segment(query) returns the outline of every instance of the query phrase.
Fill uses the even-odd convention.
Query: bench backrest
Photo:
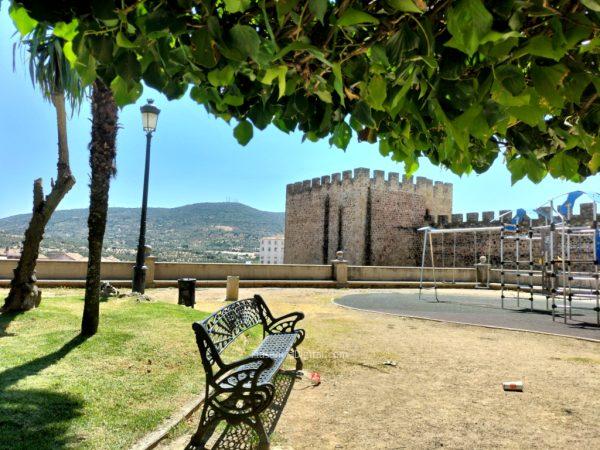
[[[220,309],[202,321],[193,324],[199,349],[207,376],[212,375],[212,367],[215,363],[222,368],[223,364],[219,355],[242,333],[258,324],[265,326],[266,317],[271,317],[270,312],[260,295],[253,298],[238,300]]]

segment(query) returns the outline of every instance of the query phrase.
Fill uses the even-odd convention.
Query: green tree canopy
[[[354,134],[360,140],[379,144],[379,152],[405,164],[408,172],[416,170],[420,155],[459,174],[485,171],[501,153],[515,181],[527,176],[536,183],[549,174],[579,182],[600,169],[600,79],[599,74],[600,34],[600,0],[455,0],[387,0],[383,1],[327,0],[119,0],[77,1],[13,0],[10,14],[21,33],[29,33],[37,21],[48,23],[64,41],[64,51],[86,84],[98,77],[111,86],[119,106],[135,102],[142,92],[142,81],[174,100],[188,94],[211,113],[227,121],[237,119],[234,135],[243,146],[252,138],[254,128],[263,129],[271,124],[287,133],[299,129],[311,141],[328,138],[332,145],[345,149]]]

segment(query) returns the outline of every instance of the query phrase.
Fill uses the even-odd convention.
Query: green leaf
[[[372,24],[376,25],[379,24],[379,20],[373,16],[369,14],[359,10],[352,8],[348,8],[338,19],[336,24],[341,27],[345,27],[350,26],[361,24]]]
[[[277,0],[275,3],[278,20],[280,26],[283,26],[287,15],[297,6],[298,0]]]
[[[520,156],[519,158],[514,158],[508,162],[508,167],[511,174],[511,182],[513,186],[518,181],[526,176],[533,182],[537,184],[543,180],[547,173],[546,169],[540,161],[530,157]]]
[[[330,143],[345,151],[351,139],[352,131],[350,127],[347,123],[342,121],[335,126],[333,130],[333,134]]]
[[[526,173],[527,159],[523,157],[515,158],[509,161],[507,165],[508,168],[511,173],[511,184],[513,185],[520,180],[525,177]]]
[[[116,104],[121,107],[134,103],[142,95],[142,87],[140,83],[134,82],[129,82],[120,76],[118,76],[111,82],[110,86],[113,93]]]
[[[215,87],[228,86],[232,84],[234,80],[235,71],[233,67],[228,65],[220,69],[215,69],[208,73],[208,79],[211,84]]]
[[[166,86],[167,82],[167,76],[165,72],[162,68],[158,63],[153,61],[147,67],[143,74],[143,79],[146,84],[151,87],[155,89],[162,90]]]
[[[322,101],[326,103],[332,103],[332,97],[330,92],[325,90],[319,90],[314,93],[319,97],[319,99]]]
[[[77,61],[77,56],[74,52],[73,50],[73,46],[71,41],[67,42],[65,42],[63,46],[63,52],[65,57],[69,63],[72,68],[75,68],[75,65]]]
[[[448,22],[447,26],[452,38],[444,45],[455,48],[470,56],[474,54],[483,40],[490,31],[493,21],[493,17],[485,7],[481,0],[459,0],[459,2],[448,11]]]
[[[129,48],[129,49],[138,47],[137,46],[137,45],[130,41],[125,34],[121,31],[117,32],[116,41],[117,46],[124,48]]]
[[[334,76],[334,88],[340,99],[341,104],[345,106],[345,97],[343,89],[343,79],[341,65],[338,61],[332,65],[332,69]]]
[[[232,13],[243,12],[247,10],[251,4],[252,0],[225,0],[225,7],[226,11]]]
[[[275,67],[271,67],[267,69],[264,76],[260,81],[264,84],[271,85],[274,79],[277,78],[278,80],[279,98],[284,96],[286,88],[286,76],[288,68],[284,65]]]
[[[311,0],[309,3],[309,9],[312,14],[322,23],[329,4],[329,0]]]
[[[387,94],[387,85],[384,79],[380,75],[375,75],[370,80],[367,88],[368,94],[366,99],[368,104],[374,109],[379,110],[383,110],[383,102],[385,101]]]
[[[600,12],[600,1],[596,0],[581,0],[581,3],[589,9],[594,10],[592,11]]]
[[[191,36],[191,43],[192,55],[196,63],[207,68],[212,68],[218,63],[218,52],[213,46],[213,41],[207,28],[204,27],[193,32]]]
[[[566,77],[568,73],[568,69],[562,64],[556,64],[551,66],[541,66],[535,65],[531,70],[531,74],[534,85],[534,89],[553,107],[561,109],[564,103],[564,99],[561,93],[562,89],[562,82]]]
[[[24,7],[18,6],[13,2],[9,10],[9,15],[13,22],[15,26],[22,36],[24,36],[31,32],[39,22],[30,17],[27,11]]]
[[[421,0],[387,0],[387,3],[393,8],[398,11],[407,12],[422,13],[426,8],[425,3]],[[415,3],[419,4],[421,6],[417,6]]]
[[[531,38],[526,45],[524,50],[531,55],[543,57],[559,61],[566,52],[566,48],[564,46],[556,45],[552,39],[544,34],[540,34]]]
[[[89,85],[95,81],[97,77],[96,70],[97,63],[93,55],[86,50],[79,53],[75,63],[75,68],[84,86]]]
[[[600,152],[598,152],[593,154],[591,160],[589,161],[588,166],[592,174],[597,174],[600,169]]]
[[[370,108],[367,103],[363,101],[356,102],[356,104],[352,113],[352,118],[357,121],[361,124],[367,127],[372,128],[376,126],[376,124],[372,116]]]
[[[405,166],[405,173],[408,177],[409,176],[413,175],[418,170],[419,166],[419,164],[418,159],[417,159],[413,157],[408,159],[407,158],[404,162]]]
[[[246,120],[241,120],[238,125],[234,129],[234,136],[237,140],[240,145],[245,146],[252,139],[253,135],[253,127],[251,123]]]
[[[492,132],[483,114],[483,108],[479,104],[474,104],[466,111],[464,113],[453,120],[455,132],[465,133],[465,136],[469,134],[483,142],[486,142],[491,136]]]
[[[78,19],[73,19],[70,23],[60,22],[56,23],[53,29],[53,33],[54,35],[63,39],[67,41],[72,41],[78,33],[77,29],[78,27]]]
[[[562,152],[555,154],[553,158],[549,161],[548,165],[548,169],[551,175],[556,178],[561,177],[565,178],[570,179],[576,176],[578,171],[579,164],[577,159],[569,155],[566,151],[562,151]]]
[[[495,76],[502,86],[514,96],[521,94],[526,87],[526,84],[524,74],[522,70],[513,65],[504,65],[495,69]]]
[[[528,104],[530,105],[516,106],[509,106],[506,110],[510,115],[523,122],[531,126],[537,126],[541,129],[545,129],[544,118],[549,112],[549,110],[536,104]]]
[[[495,81],[492,87],[491,93],[492,95],[492,99],[499,104],[505,106],[525,106],[530,104],[531,96],[528,89],[525,89],[521,94],[517,96],[513,96],[502,84],[497,81]]]
[[[243,59],[250,57],[255,61],[259,53],[260,43],[261,41],[259,36],[255,29],[249,26],[237,24],[230,29],[229,36],[228,47],[235,50],[241,54]]]
[[[229,93],[224,96],[223,101],[226,104],[233,106],[241,106],[244,102],[244,97],[241,95],[237,95],[229,94]]]
[[[369,49],[367,53],[368,56],[373,63],[378,64],[384,67],[390,66],[389,60],[386,53],[386,49],[383,45],[379,43],[374,43]]]
[[[141,64],[137,58],[136,53],[129,51],[122,51],[117,57],[114,62],[116,71],[121,77],[129,82],[135,82],[139,81],[141,74]]]

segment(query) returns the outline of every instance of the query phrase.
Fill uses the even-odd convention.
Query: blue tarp
[[[573,191],[567,195],[567,199],[565,201],[562,205],[558,206],[557,210],[561,215],[566,216],[568,215],[569,211],[572,213],[575,202],[585,192],[581,191]]]
[[[515,215],[511,221],[512,224],[518,224],[522,222],[526,215],[526,210],[521,208],[520,208],[516,210],[516,214]]]

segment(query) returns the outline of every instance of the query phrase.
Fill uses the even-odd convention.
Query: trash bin
[[[179,291],[178,298],[178,304],[193,308],[195,304],[195,293],[196,279],[192,278],[182,278],[178,280],[178,287]]]

